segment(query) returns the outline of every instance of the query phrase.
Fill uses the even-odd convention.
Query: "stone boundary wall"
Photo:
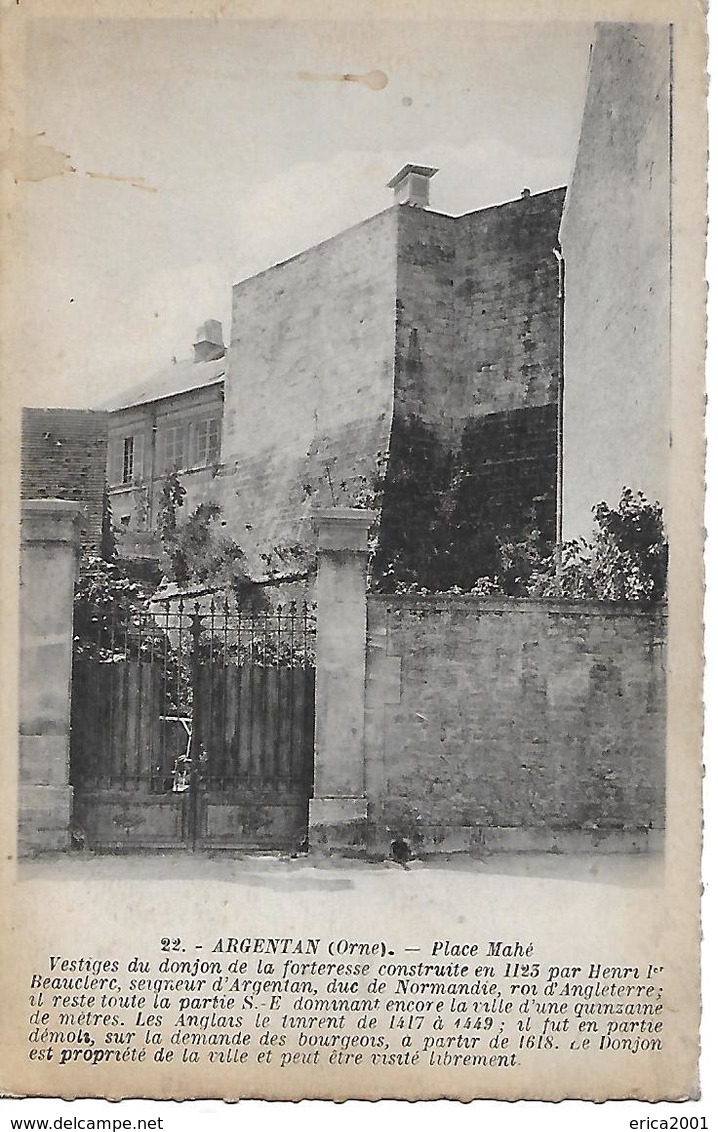
[[[309,847],[316,851],[380,857],[491,850],[582,851],[648,851],[661,848],[665,789],[665,614],[615,604],[450,596],[382,596],[366,593],[367,532],[377,513],[362,509],[334,508],[313,513],[318,535],[318,613],[314,790],[309,810]],[[25,502],[22,521],[21,602],[19,854],[70,848],[72,793],[69,780],[69,746],[73,592],[79,548],[80,507],[59,499]]]
[[[489,849],[640,851],[659,847],[664,819],[665,676],[665,616],[618,605],[452,596],[429,598],[368,596],[365,734],[365,761],[369,845],[383,856],[400,839],[415,853]]]

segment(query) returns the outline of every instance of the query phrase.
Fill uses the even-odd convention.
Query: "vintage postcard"
[[[706,18],[697,4],[421,2],[158,4],[22,0],[2,9],[3,604],[4,872],[2,1087],[6,1095],[59,1098],[685,1100],[698,1098],[706,156]]]

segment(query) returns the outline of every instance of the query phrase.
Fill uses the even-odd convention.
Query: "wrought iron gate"
[[[96,849],[237,848],[300,850],[306,843],[309,799],[313,780],[315,620],[313,610],[295,603],[257,612],[236,609],[227,602],[201,605],[169,600],[139,614],[99,609],[76,640],[73,670],[71,749],[71,782],[74,792],[74,838]]]

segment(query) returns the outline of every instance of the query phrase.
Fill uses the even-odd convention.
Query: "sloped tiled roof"
[[[223,380],[225,371],[225,357],[205,362],[195,362],[189,359],[170,364],[141,382],[112,396],[100,408],[113,411],[152,402],[163,398],[216,384]]]

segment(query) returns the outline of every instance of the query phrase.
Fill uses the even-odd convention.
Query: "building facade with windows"
[[[221,325],[212,319],[200,327],[194,347],[194,359],[175,363],[110,402],[107,472],[113,527],[126,543],[125,550],[139,553],[152,551],[151,541],[147,537],[156,527],[162,484],[168,472],[177,472],[185,489],[188,512],[208,497],[220,463],[224,384],[224,350]]]

